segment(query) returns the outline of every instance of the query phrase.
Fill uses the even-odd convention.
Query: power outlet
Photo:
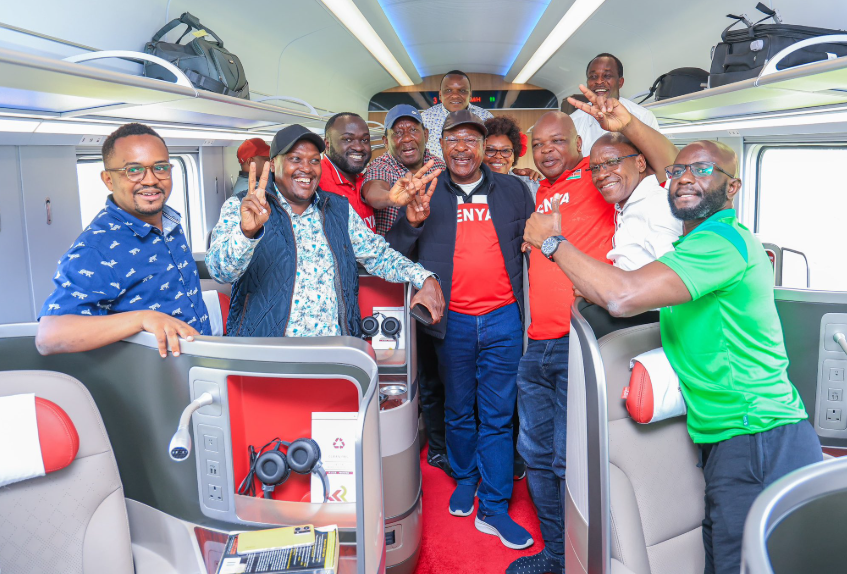
[[[826,420],[829,422],[840,422],[842,419],[842,409],[838,408],[830,408],[826,410]]]
[[[830,388],[829,387],[828,392],[827,400],[831,402],[842,402],[843,393],[842,389]]]
[[[220,463],[217,461],[207,460],[207,464],[206,468],[208,476],[212,476],[216,477],[220,475]]]
[[[223,502],[223,494],[222,487],[218,485],[208,484],[209,497],[210,501],[217,502]]]

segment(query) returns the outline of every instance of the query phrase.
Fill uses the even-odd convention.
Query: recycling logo
[[[345,447],[345,443],[343,439],[339,437],[338,439],[337,437],[333,443],[333,448],[337,449],[341,449]]]

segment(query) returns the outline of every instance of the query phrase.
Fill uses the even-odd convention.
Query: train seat
[[[655,323],[613,332],[599,339],[599,346],[605,371],[608,402],[611,556],[636,574],[699,574],[704,569],[704,555],[701,524],[704,514],[704,478],[698,466],[698,453],[688,434],[684,416],[646,425],[635,423],[629,416],[621,396],[630,379],[629,363],[632,357],[660,346],[659,325]]]
[[[31,393],[53,402],[66,412],[77,430],[79,441],[77,454],[68,466],[44,476],[15,483],[0,489],[0,543],[4,557],[2,568],[4,574],[32,572],[60,572],[72,574],[94,574],[107,573],[132,574],[134,570],[128,520],[123,488],[110,442],[99,412],[88,390],[76,379],[64,374],[46,371],[0,371],[0,397]]]

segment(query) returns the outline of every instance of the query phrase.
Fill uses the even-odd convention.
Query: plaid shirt
[[[386,182],[390,188],[410,170],[387,152],[371,162],[364,173],[364,183],[374,180],[381,180]],[[384,236],[390,229],[399,215],[401,208],[390,207],[375,210],[376,233]],[[434,161],[434,167],[426,172],[428,174],[437,169],[441,169],[446,174],[446,165],[442,159],[431,154],[426,149],[422,162]]]

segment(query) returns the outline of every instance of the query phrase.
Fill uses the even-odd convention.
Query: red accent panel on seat
[[[79,449],[79,437],[74,425],[69,416],[57,405],[51,401],[35,396],[36,416],[40,446],[45,469],[47,473],[63,469],[72,463]]]
[[[632,419],[641,424],[649,423],[652,419],[654,414],[653,393],[652,383],[648,372],[640,362],[636,361],[631,374],[630,380],[629,393],[626,402],[626,407]]]
[[[223,334],[226,335],[226,328],[228,317],[230,305],[230,296],[226,295],[222,293],[218,292],[218,295],[222,318],[223,328]]]
[[[403,307],[405,303],[404,294],[404,285],[401,283],[390,283],[376,277],[360,277],[359,302],[360,311],[362,318],[373,315],[373,307]]]
[[[349,380],[329,377],[323,378],[298,378],[260,377],[232,375],[227,378],[233,466],[236,489],[249,471],[248,445],[253,445],[257,450],[276,437],[288,442],[301,438],[311,438],[312,412],[359,412],[359,393],[357,385]],[[311,477],[292,473],[286,482],[275,489],[272,496],[274,500],[296,501],[309,501]],[[256,480],[256,490],[261,494],[261,484]]]

